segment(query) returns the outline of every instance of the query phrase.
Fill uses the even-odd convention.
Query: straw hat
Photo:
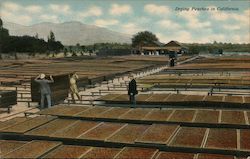
[[[45,78],[45,74],[41,73],[43,74],[40,74],[40,79],[44,79]]]

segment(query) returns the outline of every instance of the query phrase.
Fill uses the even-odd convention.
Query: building
[[[170,41],[169,43],[165,44],[158,41],[154,41],[150,43],[148,42],[144,42],[142,43],[133,50],[133,53],[137,54],[146,55],[168,55],[172,56],[172,54],[182,54],[187,52],[188,50],[189,49],[182,44],[176,41]]]

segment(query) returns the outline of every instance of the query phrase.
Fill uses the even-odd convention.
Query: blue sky
[[[5,21],[13,22],[24,25],[30,25],[43,22],[49,22],[60,23],[68,21],[79,21],[85,24],[95,25],[107,28],[111,30],[132,35],[140,31],[148,30],[156,34],[161,42],[167,42],[171,40],[177,40],[181,42],[197,42],[201,43],[217,41],[222,42],[245,43],[250,43],[250,19],[250,0],[222,0],[216,1],[200,0],[178,0],[122,0],[0,0],[0,8],[1,18]]]

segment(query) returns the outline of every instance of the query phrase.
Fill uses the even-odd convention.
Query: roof
[[[170,41],[169,43],[165,44],[165,46],[172,47],[183,47],[183,45],[177,41]]]

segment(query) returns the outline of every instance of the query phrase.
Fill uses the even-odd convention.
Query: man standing
[[[50,76],[50,80],[45,79],[46,75],[42,73],[43,74],[38,75],[35,79],[35,82],[39,83],[40,87],[41,99],[40,106],[42,110],[44,107],[44,100],[45,96],[47,100],[48,108],[52,107],[51,106],[51,90],[49,84],[49,83],[53,83],[54,81],[52,77],[53,76]]]
[[[128,94],[130,98],[130,103],[134,105],[135,108],[136,102],[135,95],[138,94],[136,81],[133,76],[132,73],[129,78],[130,78],[130,80],[128,90]]]
[[[75,99],[74,95],[76,95],[79,101],[80,99],[81,101],[81,95],[80,97],[79,92],[77,86],[76,80],[78,79],[78,76],[75,71],[74,73],[69,75],[70,87],[70,92],[74,103],[75,103]]]

